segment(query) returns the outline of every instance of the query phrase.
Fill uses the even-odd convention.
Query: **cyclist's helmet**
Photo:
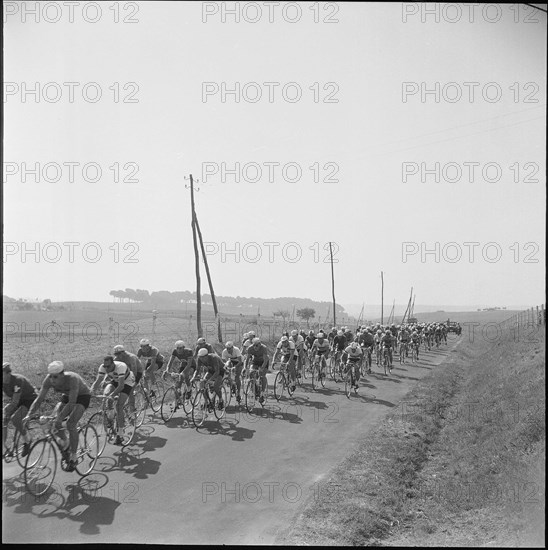
[[[150,341],[148,339],[144,338],[140,340],[140,346],[146,346],[150,345]]]
[[[284,335],[282,336],[280,341],[283,343],[283,342],[287,342],[288,341],[288,337]]]
[[[259,344],[260,342],[260,338],[256,337],[254,338],[253,338],[252,342],[255,346],[255,344]]]
[[[115,345],[113,349],[113,353],[116,354],[121,353],[125,351],[125,349],[123,345]]]
[[[228,341],[227,343],[226,341],[226,348],[232,348],[234,345],[232,341]]]
[[[198,352],[198,357],[203,357],[207,355],[208,355],[208,350],[205,348],[201,348]]]
[[[201,338],[198,338],[196,343],[199,345],[201,344],[205,344],[205,339],[203,337],[199,337]]]
[[[248,334],[248,336],[254,338],[256,336],[254,331],[249,331]]]
[[[351,342],[350,346],[352,349],[356,349],[358,347],[358,343],[354,341],[352,342]]]
[[[337,333],[338,336],[343,336],[343,331],[341,330],[340,329]]]
[[[292,330],[291,332],[291,336],[296,336],[298,335],[298,331],[296,330]]]
[[[185,342],[181,340],[179,340],[175,342],[175,347],[178,348],[184,348],[185,346]]]

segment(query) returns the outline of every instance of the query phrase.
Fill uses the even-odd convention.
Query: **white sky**
[[[405,303],[412,285],[419,304],[533,305],[542,302],[545,277],[545,216],[546,14],[521,5],[519,14],[502,4],[500,21],[489,24],[478,9],[471,24],[465,15],[456,24],[412,14],[402,23],[402,4],[338,4],[337,24],[315,23],[311,3],[300,3],[303,17],[294,24],[285,21],[278,6],[273,24],[264,5],[259,23],[221,21],[220,11],[202,23],[202,3],[140,2],[135,24],[113,23],[112,2],[102,3],[102,15],[96,23],[85,22],[78,6],[72,24],[66,7],[59,22],[22,20],[23,4],[11,2],[4,30],[4,81],[18,87],[5,98],[4,159],[18,173],[4,177],[4,242],[14,244],[4,248],[4,295],[59,300],[109,300],[110,289],[191,290],[195,288],[189,195],[184,175],[202,179],[202,163],[233,164],[295,162],[303,169],[300,182],[285,182],[279,166],[270,184],[266,166],[258,183],[211,176],[196,195],[197,211],[205,241],[242,252],[247,243],[278,242],[270,263],[268,246],[262,245],[262,259],[256,263],[218,253],[209,257],[215,291],[220,295],[273,297],[289,295],[329,301],[331,294],[329,263],[315,263],[312,247],[317,242],[322,260],[329,240],[338,244],[335,271],[337,302],[379,303],[380,271],[385,271],[385,299]],[[21,163],[97,162],[103,170],[98,183],[83,180],[79,167],[71,184],[66,167],[59,182],[21,180]],[[271,104],[266,86],[261,100],[255,103],[215,95],[202,102],[202,83],[278,82]],[[472,104],[466,96],[455,103],[412,95],[402,102],[402,82],[458,84],[465,95],[465,82],[479,82]],[[402,163],[423,163],[430,167],[455,162],[464,170],[460,182],[435,181],[431,174],[423,184],[418,173],[402,183]],[[402,262],[402,242],[425,242],[429,248],[451,242],[460,244],[464,257],[454,263],[429,255],[423,263],[418,253]],[[64,95],[52,104],[28,94],[22,102],[21,86],[59,82]],[[36,243],[59,243],[62,256],[52,263],[20,252]],[[111,165],[137,162],[139,183],[114,183]],[[336,183],[314,183],[311,164],[337,163]],[[309,86],[318,81],[322,99],[324,83],[336,82],[338,103],[315,103]],[[125,82],[138,83],[137,103],[115,103],[109,86],[118,81],[122,98],[134,88],[123,90]],[[281,89],[288,81],[300,84],[303,96],[296,104],[283,101]],[[81,90],[87,82],[98,82],[104,95],[96,104],[83,100]],[[99,243],[103,256],[95,264],[84,260],[80,251],[89,242]],[[491,264],[482,257],[482,247],[491,241],[500,245],[501,259]],[[282,257],[282,247],[292,241],[302,249],[302,259],[293,263]],[[480,173],[487,162],[500,166],[500,182],[486,182]],[[489,81],[501,87],[501,99],[491,103],[483,99],[482,90]],[[122,248],[128,241],[138,245],[134,264],[121,261],[135,248]],[[80,242],[72,264],[63,242]],[[474,181],[469,183],[465,163],[479,162]],[[320,20],[332,13],[334,4],[320,3]],[[64,82],[79,82],[72,104]],[[470,263],[465,242],[480,243]],[[132,13],[130,3],[118,2],[121,18]],[[120,243],[120,261],[114,262],[113,243]],[[518,183],[510,166],[519,166]],[[540,22],[524,23],[529,14]],[[247,245],[249,259],[256,253]]]

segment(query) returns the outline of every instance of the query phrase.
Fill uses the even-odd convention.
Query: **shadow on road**
[[[134,502],[134,500],[125,500],[138,493],[138,485],[134,482],[130,487],[124,486],[122,501],[115,500],[120,498],[120,491],[117,483],[107,488],[108,478],[105,474],[93,474],[79,479],[77,483],[63,483],[64,487],[55,481],[43,495],[35,497],[28,493],[20,476],[9,480],[4,480],[4,495],[3,502],[4,506],[16,506],[15,512],[21,514],[30,514],[38,518],[54,517],[60,520],[67,519],[81,523],[79,530],[81,534],[92,535],[97,535],[101,533],[101,525],[113,525],[116,509],[124,502]],[[96,481],[91,480],[95,475]],[[47,540],[47,533],[43,534]]]

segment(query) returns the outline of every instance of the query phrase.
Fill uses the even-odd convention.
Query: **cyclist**
[[[304,363],[304,339],[301,334],[299,334],[297,330],[292,330],[290,339],[294,342],[295,346],[295,361],[297,368],[297,377],[300,377],[302,364]]]
[[[405,326],[398,332],[397,342],[398,341],[400,345],[400,354],[404,353],[403,361],[405,364],[405,357],[408,357],[408,353],[409,351],[408,346],[410,337],[409,332]]]
[[[266,374],[269,363],[268,351],[265,345],[261,343],[260,338],[256,337],[252,340],[252,344],[248,349],[248,361],[252,362],[251,368],[254,370],[258,370],[258,374],[261,381],[261,394],[259,400],[262,406],[264,402],[264,392],[267,388],[267,381]]]
[[[279,353],[282,357],[283,361],[287,364],[293,392],[296,388],[295,358],[296,347],[294,340],[284,335],[281,338],[277,346],[273,359],[273,364],[275,363]]]
[[[171,366],[176,359],[180,362],[178,373],[184,375],[179,377],[175,385],[178,391],[180,390],[184,379],[186,390],[185,398],[190,400],[191,394],[190,384],[191,376],[196,370],[196,361],[193,353],[190,348],[185,347],[185,342],[181,340],[175,341],[175,347],[173,350],[165,370],[163,376],[171,372]]]
[[[351,328],[345,327],[344,333],[344,337],[345,335],[347,345],[351,343],[354,339],[354,336],[350,329]]]
[[[222,352],[222,359],[227,367],[233,366],[235,370],[235,380],[231,382],[232,390],[234,393],[234,383],[236,390],[236,397],[237,403],[241,403],[241,374],[243,366],[243,357],[241,352],[238,347],[235,347],[232,341],[228,341],[225,348]]]
[[[224,364],[221,358],[217,355],[213,353],[208,353],[207,348],[203,347],[198,350],[197,362],[198,366],[198,370],[205,373],[204,381],[209,381],[210,379],[213,383],[213,388],[218,398],[217,408],[221,410],[225,407],[222,398],[221,388],[225,372],[224,369]]]
[[[311,351],[314,358],[314,364],[319,363],[320,367],[320,372],[325,372],[326,364],[326,357],[330,351],[330,347],[329,342],[325,339],[325,335],[321,332],[316,335],[316,339],[312,347]]]
[[[392,333],[388,328],[384,334],[381,338],[381,345],[385,350],[388,354],[389,360],[389,368],[391,369],[393,364],[392,349],[393,344],[394,340]]]
[[[336,327],[333,327],[328,335],[328,340],[331,346],[333,343],[333,341],[338,332]]]
[[[371,364],[372,352],[374,344],[374,339],[372,333],[365,328],[363,328],[357,340],[364,354],[364,358],[366,359],[367,363],[368,373],[371,374]]]
[[[115,346],[114,345],[113,354],[116,361],[120,361],[126,364],[134,374],[136,384],[139,382],[143,375],[144,369],[142,364],[137,355],[130,352],[126,351],[123,345],[120,344]]]
[[[348,345],[346,339],[344,335],[343,330],[339,330],[334,338],[331,348],[335,353],[335,357],[337,361],[341,357],[342,353],[347,346]]]
[[[445,343],[446,346],[447,344],[447,328],[445,324],[443,322],[441,325],[441,331],[442,337]]]
[[[3,394],[12,400],[3,408],[3,449],[5,447],[7,436],[8,425],[11,419],[16,430],[20,433],[23,440],[23,447],[21,456],[26,456],[30,450],[31,437],[22,420],[26,415],[32,403],[37,397],[35,389],[31,383],[25,376],[18,374],[13,374],[10,363],[5,361],[3,364]]]
[[[197,339],[195,348],[194,353],[194,357],[197,357],[198,351],[201,349],[206,349],[208,352],[208,354],[213,354],[218,356],[218,355],[212,345],[206,342],[206,340],[202,337],[201,337]]]
[[[123,345],[119,344],[119,345],[114,346],[113,353],[115,360],[123,362],[130,368],[135,378],[135,383],[134,388],[136,387],[143,375],[144,367],[137,355],[126,351]],[[129,397],[129,401],[132,411],[135,409],[135,396],[133,391]]]
[[[53,361],[47,367],[48,373],[43,382],[39,394],[30,407],[24,421],[28,420],[40,406],[50,389],[62,394],[61,400],[56,407],[54,411],[56,415],[55,425],[63,452],[68,454],[67,471],[74,471],[78,441],[77,423],[89,406],[91,395],[90,388],[79,374],[64,370],[64,364],[60,361]],[[61,422],[67,418],[66,426],[69,436],[68,442]]]
[[[144,357],[146,360],[144,376],[145,378],[145,385],[148,386],[148,380],[151,384],[155,384],[155,372],[163,367],[164,358],[156,347],[152,346],[151,345],[149,340],[145,338],[140,340],[140,348],[137,353],[137,356],[141,361]],[[151,390],[151,395],[153,391]]]
[[[305,339],[305,345],[308,351],[312,348],[312,347],[316,338],[313,330],[309,330],[308,334]]]
[[[411,344],[411,345],[415,347],[417,359],[419,358],[420,340],[420,336],[416,329],[414,330],[413,330],[410,336]]]
[[[115,442],[116,446],[123,444],[123,429],[125,425],[125,421],[123,409],[128,398],[133,392],[133,388],[135,384],[135,378],[130,368],[124,363],[120,361],[116,361],[113,356],[108,355],[104,358],[103,362],[99,367],[97,376],[91,387],[92,394],[101,380],[103,382],[104,394],[113,397],[118,396],[117,406],[118,428],[118,433]]]
[[[346,373],[348,368],[354,368],[355,382],[354,387],[357,391],[359,387],[358,383],[360,378],[360,369],[356,367],[359,362],[363,359],[363,353],[361,347],[357,344],[359,343],[355,341],[345,348],[342,356],[342,360],[346,367]]]

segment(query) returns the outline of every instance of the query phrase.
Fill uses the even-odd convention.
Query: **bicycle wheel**
[[[249,379],[245,389],[245,406],[247,411],[250,412],[255,408],[256,402],[258,397],[256,393],[255,383],[255,379],[253,377]]]
[[[283,372],[279,371],[276,375],[274,383],[274,395],[277,401],[279,401],[283,395],[284,390],[286,383],[285,376]]]
[[[207,410],[207,400],[204,390],[198,390],[194,398],[192,406],[192,420],[196,428],[202,426],[206,419],[208,415]]]
[[[89,423],[87,423],[78,430],[78,446],[76,458],[76,470],[80,476],[86,476],[93,470],[95,466],[100,453],[99,452],[100,445],[98,433],[93,425]]]
[[[13,453],[19,465],[24,468],[26,460],[26,456],[23,456],[24,444],[25,443],[21,433],[19,430],[15,430],[15,433],[13,445]]]
[[[219,397],[214,393],[214,397],[213,406],[214,414],[217,420],[221,420],[225,416],[226,412],[227,403],[229,402],[230,389],[223,383],[221,386],[221,392],[222,408],[219,408]]]
[[[326,376],[325,369],[326,367],[321,364],[320,365],[318,375],[318,379],[322,387],[325,388],[326,382]]]
[[[102,412],[97,412],[90,417],[88,424],[92,425],[96,431],[98,442],[98,456],[101,456],[105,448],[107,440],[107,430],[104,416]]]
[[[337,368],[335,355],[330,358],[329,369],[330,375],[333,381],[337,383]]]
[[[193,410],[193,404],[196,393],[196,386],[195,382],[191,382],[190,389],[191,390],[187,391],[186,386],[181,388],[181,399],[183,410],[186,415],[190,415]]]
[[[136,413],[130,413],[128,402],[123,406],[124,423],[122,439],[122,447],[126,447],[132,442],[136,429]]]
[[[168,422],[173,416],[179,406],[179,399],[178,392],[174,386],[170,386],[164,393],[162,400],[161,407],[161,417],[164,422]]]
[[[136,414],[136,427],[140,427],[143,423],[146,417],[147,401],[144,391],[140,384],[134,389],[134,399]]]
[[[304,364],[302,360],[299,360],[296,365],[296,385],[300,387],[302,383],[304,376],[304,372],[303,374],[304,368]]]
[[[54,445],[48,438],[44,438],[37,441],[32,445],[26,458],[24,473],[24,479],[26,488],[33,496],[38,497],[44,494],[51,486],[55,478],[57,467],[57,453]]]
[[[347,398],[350,398],[352,388],[353,384],[352,375],[352,369],[347,367],[347,371],[344,378],[345,380],[345,394]]]
[[[233,393],[233,391],[235,395],[236,389],[235,382],[233,385],[232,379],[227,377],[223,379],[223,383],[222,387],[227,389],[226,390],[226,400],[224,395],[223,399],[225,406],[225,408],[230,406],[232,398]]]
[[[309,377],[310,371],[310,360],[308,354],[307,354],[303,357],[302,366],[302,372],[303,380],[305,380]]]
[[[149,398],[149,402],[152,409],[154,413],[159,412],[161,408],[162,397],[164,393],[164,388],[159,377],[156,377],[154,384],[150,384]]]

